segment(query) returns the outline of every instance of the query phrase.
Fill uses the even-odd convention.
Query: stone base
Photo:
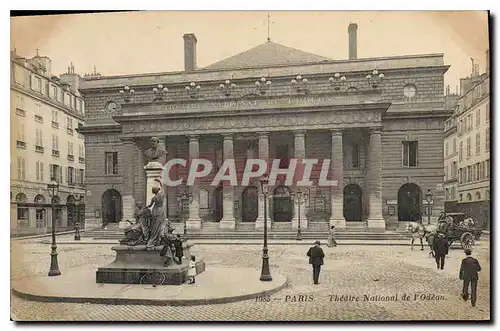
[[[306,217],[302,218],[301,216],[300,223],[301,229],[307,229],[308,225],[308,221]],[[298,218],[296,219],[292,219],[292,224],[291,222],[292,229],[298,229],[299,222]]]
[[[262,219],[257,219],[255,222],[255,229],[263,230],[264,228],[264,220]]]
[[[155,271],[163,273],[166,277],[164,285],[181,285],[187,280],[188,264],[191,257],[189,249],[194,245],[184,242],[184,254],[185,258],[182,259],[182,264],[175,264],[164,267],[164,257],[158,255],[163,246],[157,246],[150,250],[146,250],[146,245],[130,246],[122,245],[111,247],[116,253],[115,261],[106,266],[98,268],[96,275],[96,283],[129,284],[139,284],[142,277],[148,272]],[[197,257],[196,266],[197,274],[202,273],[205,269],[205,263],[202,258]]]
[[[201,229],[202,225],[202,223],[201,219],[197,220],[190,220],[186,221],[186,225],[187,229]]]
[[[220,229],[235,229],[236,225],[235,227],[236,221],[234,220],[222,220],[218,223],[220,223]]]
[[[120,229],[124,229],[128,228],[133,224],[130,222],[124,221],[120,221],[118,225],[119,230]]]
[[[377,219],[370,219],[370,217],[367,221],[368,225],[368,228],[371,232],[372,230],[377,231],[385,231],[386,227],[386,224],[385,219],[381,218]]]
[[[346,222],[344,218],[340,219],[330,219],[329,224],[330,222],[330,226],[335,226],[335,229],[338,230],[342,230],[346,229]]]

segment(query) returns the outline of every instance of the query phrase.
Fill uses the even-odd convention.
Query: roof
[[[306,52],[293,48],[269,41],[265,43],[228,58],[225,59],[208,66],[204,69],[217,69],[240,68],[259,66],[267,66],[282,65],[302,63],[310,63],[327,61],[331,61],[332,59]]]

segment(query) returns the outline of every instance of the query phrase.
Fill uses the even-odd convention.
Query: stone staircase
[[[236,223],[236,229],[219,229],[219,222],[203,222],[201,230],[188,229],[187,234],[190,239],[208,239],[237,240],[262,239],[263,233],[263,229],[256,230],[253,222],[244,223],[240,222]],[[406,239],[403,233],[392,231],[382,231],[378,232],[368,231],[366,222],[347,222],[345,231],[340,230],[336,231],[336,239],[341,240],[397,240]],[[303,240],[320,240],[324,241],[328,238],[329,223],[323,221],[319,222],[308,222],[308,229],[302,228],[301,232]],[[295,240],[297,235],[297,229],[293,229],[290,222],[277,223],[277,222],[272,224],[268,231],[268,238],[282,240]],[[119,240],[124,237],[123,230],[113,226],[109,226],[105,229],[85,232],[81,236],[100,240]],[[181,222],[173,222],[171,226],[175,229],[174,233],[183,233],[184,224]]]

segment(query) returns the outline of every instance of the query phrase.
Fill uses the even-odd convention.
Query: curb
[[[77,303],[103,304],[112,305],[138,305],[161,306],[191,306],[228,303],[242,301],[252,299],[258,296],[270,295],[279,291],[287,287],[289,280],[287,275],[283,284],[275,288],[255,293],[236,296],[210,299],[174,300],[140,299],[116,298],[80,298],[60,297],[37,295],[21,292],[12,287],[12,293],[20,298],[31,301],[48,302]]]
[[[9,239],[14,240],[35,239],[39,238],[50,237],[53,235],[50,233],[44,233],[46,234],[35,235],[16,237],[12,237]],[[56,236],[62,235],[73,234],[75,233],[75,230],[70,230],[72,231],[56,232]],[[84,231],[85,230],[80,230],[80,233],[83,233]]]

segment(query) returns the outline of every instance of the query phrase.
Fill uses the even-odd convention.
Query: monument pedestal
[[[191,229],[201,229],[202,225],[202,223],[201,219],[199,220],[187,220],[186,223],[186,227],[188,230]]]
[[[96,283],[129,284],[139,284],[142,277],[149,272],[162,272],[165,276],[165,280],[164,285],[181,285],[187,281],[188,264],[191,258],[189,249],[194,245],[185,241],[183,244],[184,253],[184,257],[181,264],[175,264],[164,267],[164,257],[160,256],[162,246],[158,246],[148,251],[145,245],[132,246],[122,245],[111,247],[116,253],[115,261],[106,266],[98,268],[96,275]],[[205,263],[202,258],[197,257],[196,266],[197,274],[205,271]]]

